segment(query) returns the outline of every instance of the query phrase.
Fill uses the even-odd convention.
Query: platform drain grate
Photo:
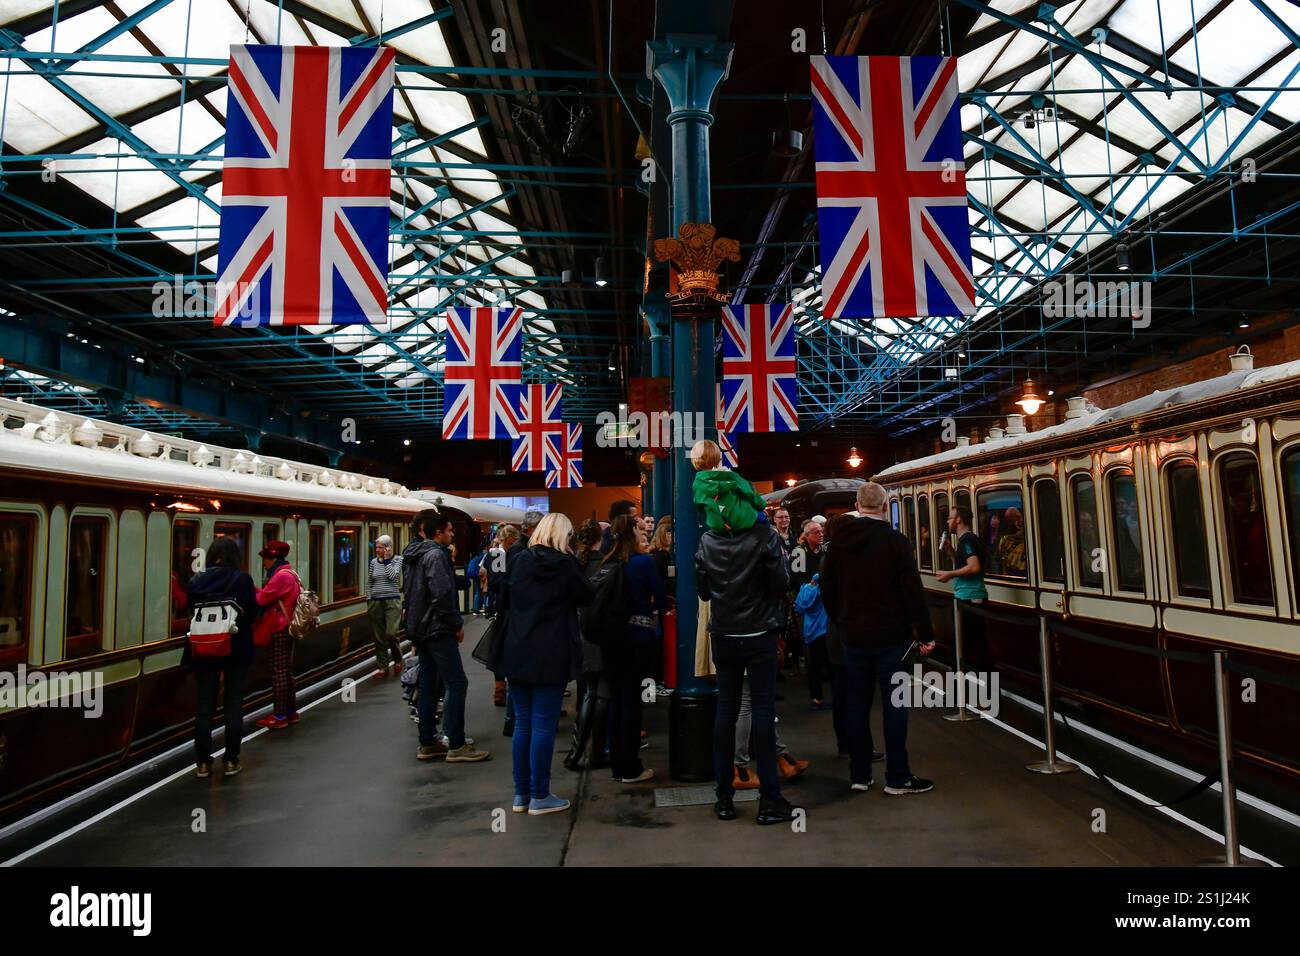
[[[656,788],[654,792],[654,804],[656,808],[712,805],[716,799],[714,787],[710,785],[701,786]],[[758,800],[759,794],[757,790],[739,790],[734,793],[734,802],[752,802]]]

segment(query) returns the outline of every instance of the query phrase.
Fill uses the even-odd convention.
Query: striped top
[[[369,600],[383,600],[396,599],[401,596],[400,587],[400,578],[402,566],[402,558],[399,554],[385,563],[376,558],[371,558],[369,566],[369,577],[370,583]]]

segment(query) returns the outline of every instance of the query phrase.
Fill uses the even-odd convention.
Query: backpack
[[[188,636],[193,657],[206,659],[228,657],[231,653],[231,637],[238,632],[237,619],[240,609],[233,597],[196,604],[193,608]]]
[[[591,605],[580,612],[579,625],[582,638],[600,647],[606,647],[622,640],[628,619],[624,595],[624,568],[621,560],[603,563],[593,578],[595,594]]]
[[[301,640],[311,635],[319,625],[319,598],[317,593],[302,586],[301,581],[294,572],[290,570],[299,584],[300,590],[291,616],[281,600],[280,607],[289,623],[287,630],[295,640]]]

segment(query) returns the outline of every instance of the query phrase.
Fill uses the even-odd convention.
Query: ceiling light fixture
[[[860,467],[863,461],[863,460],[855,446],[852,446],[846,462],[850,467],[856,469]]]
[[[1023,409],[1026,415],[1032,416],[1038,412],[1046,402],[1038,392],[1031,378],[1027,377],[1021,398],[1015,403]]]
[[[1117,268],[1119,272],[1129,272],[1131,269],[1131,263],[1130,248],[1127,242],[1122,241],[1117,244],[1116,250]]]
[[[605,258],[602,256],[596,258],[595,262],[594,283],[597,287],[605,287],[608,283]]]

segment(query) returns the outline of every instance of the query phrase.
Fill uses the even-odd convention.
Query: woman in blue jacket
[[[236,620],[237,631],[231,636],[231,653],[228,657],[211,658],[193,656],[188,641],[183,652],[182,663],[193,667],[197,686],[197,705],[194,734],[197,775],[202,778],[210,776],[212,763],[212,724],[215,712],[219,684],[224,676],[224,706],[225,728],[224,774],[229,777],[240,772],[240,755],[243,727],[242,707],[247,674],[254,655],[253,625],[260,611],[252,578],[242,569],[242,550],[232,538],[217,537],[206,552],[206,569],[191,580],[187,590],[190,609],[199,604],[229,599],[235,601],[239,609]]]
[[[611,681],[610,728],[612,777],[624,783],[639,783],[653,779],[654,771],[644,767],[639,757],[642,722],[642,681],[654,673],[662,632],[662,618],[667,609],[667,596],[655,562],[649,553],[644,531],[637,527],[635,518],[626,515],[616,518],[611,527],[611,549],[604,560],[622,562],[624,566],[624,607],[629,617],[621,640],[613,639],[604,649],[605,665]]]
[[[803,638],[808,650],[808,680],[810,699],[810,707],[814,710],[822,710],[827,707],[822,697],[822,680],[830,677],[831,669],[827,648],[828,617],[821,597],[818,574],[814,574],[809,582],[802,585],[797,594],[795,608],[802,614]]]
[[[512,750],[515,791],[513,812],[539,815],[566,810],[570,803],[550,792],[551,766],[564,685],[580,676],[582,656],[577,609],[591,604],[595,590],[568,548],[573,525],[562,513],[546,514],[530,537],[528,547],[510,564],[508,586],[502,590],[501,613],[505,615],[505,635],[493,669],[506,678],[515,717],[512,738]]]

